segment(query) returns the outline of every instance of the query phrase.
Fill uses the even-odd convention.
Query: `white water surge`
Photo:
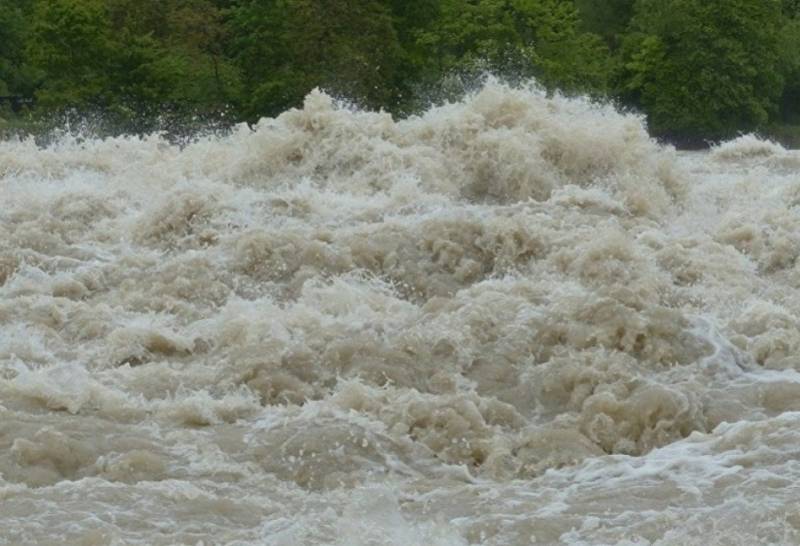
[[[248,545],[431,546],[564,544],[687,545],[799,544],[800,529],[800,154],[745,136],[706,153],[677,153],[650,140],[639,118],[589,103],[491,84],[475,95],[408,120],[340,108],[326,95],[312,92],[303,108],[231,134],[176,148],[157,137],[62,141],[43,149],[28,141],[0,142],[0,543],[11,545]]]

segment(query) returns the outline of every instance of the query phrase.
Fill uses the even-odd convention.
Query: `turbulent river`
[[[19,140],[0,142],[0,545],[337,545],[341,546],[704,545],[800,544],[800,154],[747,135],[706,152],[684,153],[654,143],[637,116],[618,114],[613,108],[490,83],[474,95],[407,120],[345,108],[318,91],[307,96],[304,107],[222,137],[206,137],[180,148],[160,138],[63,139],[46,147]]]

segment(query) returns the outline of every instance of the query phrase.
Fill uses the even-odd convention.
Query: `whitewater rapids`
[[[749,135],[702,153],[679,153],[650,139],[640,118],[606,106],[490,83],[473,95],[405,121],[341,106],[321,92],[309,94],[302,109],[181,147],[159,138],[62,139],[44,148],[27,139],[0,142],[0,545],[336,545],[340,546],[699,545],[800,545],[800,154]]]

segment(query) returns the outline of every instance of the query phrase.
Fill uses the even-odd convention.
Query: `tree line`
[[[513,82],[535,78],[545,89],[609,99],[646,113],[652,134],[683,143],[729,138],[740,132],[800,124],[800,0],[0,0],[0,117],[51,118],[60,112],[97,112],[143,130],[161,115],[251,122],[301,104],[305,94],[316,86],[365,108],[384,109],[401,116],[420,111],[433,102],[456,97],[488,72]]]

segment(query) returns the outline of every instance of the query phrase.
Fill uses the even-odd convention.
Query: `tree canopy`
[[[344,3],[339,0],[5,0],[0,15],[0,97],[26,99],[29,116],[51,116],[53,112],[92,110],[130,120],[171,111],[191,115],[224,113],[229,119],[253,121],[301,104],[304,96],[316,86],[360,106],[403,114],[413,113],[453,81],[492,73],[514,82],[535,78],[546,90],[606,97],[646,113],[653,134],[680,141],[718,139],[780,123],[800,123],[800,3],[796,0],[352,0]]]
[[[625,45],[626,89],[636,94],[637,99],[648,113],[652,130],[658,134],[672,134],[685,139],[696,134],[711,138],[728,137],[741,130],[750,130],[766,124],[775,113],[784,87],[784,80],[781,71],[781,5],[779,0],[640,0]]]

